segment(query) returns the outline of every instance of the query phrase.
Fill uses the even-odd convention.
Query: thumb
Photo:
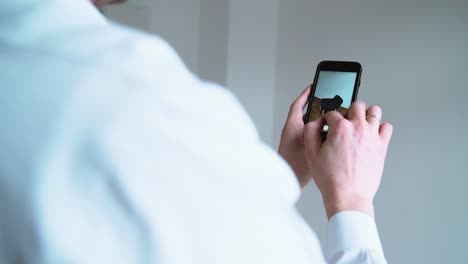
[[[303,134],[304,139],[305,149],[306,153],[311,153],[309,154],[315,155],[319,152],[323,142],[322,143],[321,137],[321,133],[324,122],[323,117],[320,118],[314,121],[307,123],[304,128],[304,136]]]
[[[310,92],[310,86],[306,87],[299,96],[293,103],[290,108],[290,110],[288,116],[288,120],[295,122],[299,122],[302,121],[303,123],[303,115],[302,115],[304,107],[307,105]]]

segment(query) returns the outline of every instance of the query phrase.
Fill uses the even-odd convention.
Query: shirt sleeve
[[[383,251],[375,222],[372,218],[362,213],[351,211],[344,211],[333,216],[330,220],[327,227],[327,235],[326,240],[325,255],[327,263],[334,263],[341,264],[346,263],[350,264],[365,263],[377,263],[375,264],[387,263]]]

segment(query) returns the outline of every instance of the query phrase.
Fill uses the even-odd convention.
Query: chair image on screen
[[[320,111],[321,115],[322,115],[330,111],[334,111],[338,109],[342,104],[343,103],[343,99],[338,95],[337,95],[333,98],[327,98],[321,99],[321,106]]]

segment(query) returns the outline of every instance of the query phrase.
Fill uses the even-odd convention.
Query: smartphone
[[[330,111],[338,111],[346,117],[349,107],[357,98],[362,71],[362,68],[359,62],[337,61],[323,61],[318,64],[313,82],[311,86],[307,110],[304,119],[305,123],[319,119],[323,115]],[[325,122],[322,129],[322,140],[326,140],[329,127]]]

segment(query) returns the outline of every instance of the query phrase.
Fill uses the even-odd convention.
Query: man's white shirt
[[[324,256],[317,238],[298,213],[294,205],[301,191],[293,172],[274,150],[262,143],[249,116],[231,93],[218,85],[201,81],[188,70],[175,52],[165,41],[153,36],[107,22],[88,1],[80,0],[3,0],[0,4],[0,124],[0,263],[270,263],[386,263],[374,221],[364,214],[349,211],[336,214],[329,222]]]

